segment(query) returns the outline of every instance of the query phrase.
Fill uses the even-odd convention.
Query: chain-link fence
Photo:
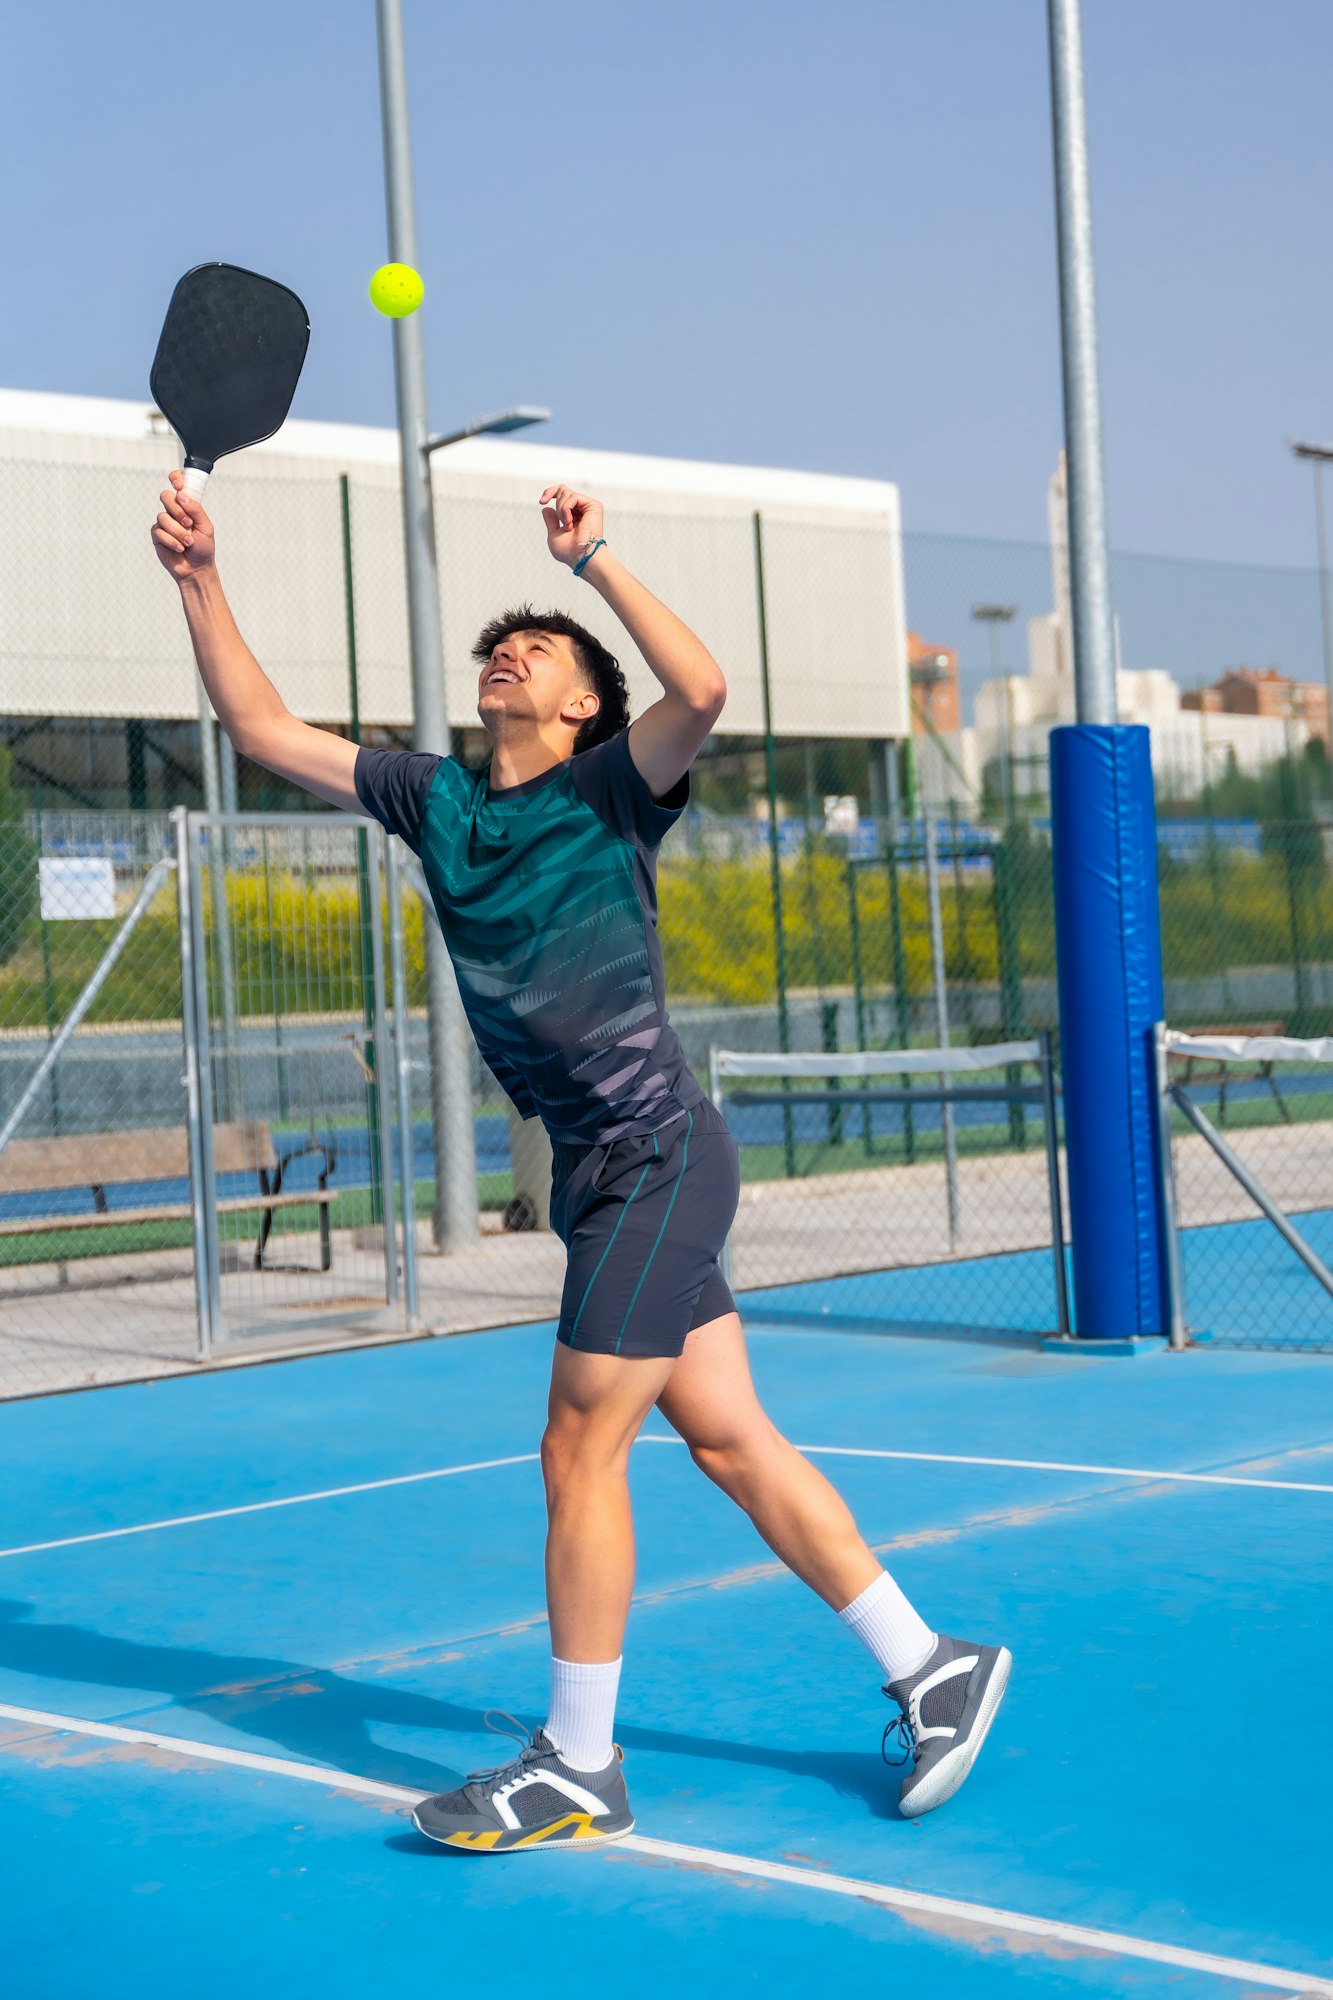
[[[1172,1223],[1175,1337],[1243,1347],[1277,1348],[1297,1352],[1333,1352],[1333,1040],[1285,1036],[1278,1032],[1223,1035],[1170,1030],[1160,1037],[1159,1070],[1163,1093],[1162,1116],[1170,1164],[1167,1207]]]
[[[691,805],[660,855],[661,927],[673,1021],[700,1076],[711,1048],[813,1054],[983,1046],[1057,1030],[1045,737],[1070,708],[1062,548],[899,533],[891,489],[757,474],[753,495],[604,484],[618,549],[712,644],[732,688],[722,726],[696,761]],[[200,705],[172,586],[156,571],[146,533],[170,439],[158,435],[73,461],[67,440],[30,440],[0,452],[6,714],[0,718],[0,1128],[47,1063],[0,1160],[0,1297],[32,1385],[177,1365],[193,1350],[189,1186],[185,1133],[177,883],[164,875],[66,1043],[49,1052],[156,863],[173,861],[170,808],[286,812],[312,804],[227,750]],[[1168,1019],[1181,1026],[1319,1036],[1333,1023],[1333,803],[1324,743],[1316,574],[1120,557],[1117,572],[1124,714],[1151,722],[1159,781],[1161,902]],[[199,862],[217,1125],[266,1131],[265,1175],[311,1200],[272,1213],[264,1257],[293,1263],[326,1324],[370,1310],[359,1259],[374,1258],[376,1129],[366,1077],[365,987],[332,989],[337,965],[370,947],[355,862],[296,857],[297,831],[262,836],[257,818],[245,840],[274,842],[267,863],[219,838]],[[391,451],[349,465],[256,453],[212,487],[224,574],[246,636],[295,711],[371,742],[408,744],[411,708],[397,480]],[[751,1108],[740,1124],[746,1215],[786,1201],[851,1218],[830,1272],[1032,1257],[1043,1300],[1006,1317],[1051,1320],[1042,1148],[1030,1103]],[[407,887],[403,907],[411,1161],[425,1324],[456,1329],[552,1312],[559,1292],[560,1249],[524,1209],[505,1098],[473,1054],[470,1067],[477,1243],[436,1258],[430,1222],[439,1187],[419,898]],[[451,750],[481,762],[470,640],[486,616],[523,598],[581,615],[624,657],[637,713],[655,685],[597,597],[545,556],[528,477],[450,468],[435,460]],[[231,1323],[253,1329],[297,1316],[270,1303],[252,1266],[254,1215],[216,1226]],[[77,489],[91,537],[77,573],[52,561],[49,526]],[[965,1195],[961,1236],[939,1236],[948,1126]],[[767,1293],[784,1280],[776,1247],[765,1264],[738,1240],[737,1283]],[[283,1151],[325,1134],[339,1157]],[[152,1162],[110,1146],[148,1133]],[[258,1151],[229,1171],[260,1184]]]
[[[195,1341],[186,1110],[182,1081],[180,952],[174,860],[167,821],[157,815],[80,815],[78,826],[36,813],[0,818],[0,1340],[8,1392],[107,1379],[180,1364],[193,1356]]]

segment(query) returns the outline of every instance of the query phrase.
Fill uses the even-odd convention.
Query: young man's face
[[[524,723],[535,725],[539,730],[563,721],[575,731],[597,711],[597,698],[586,685],[572,642],[565,636],[534,630],[515,633],[497,643],[479,675],[478,714],[490,733]]]

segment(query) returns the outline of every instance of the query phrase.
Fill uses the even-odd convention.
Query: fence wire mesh
[[[608,492],[621,552],[712,644],[733,690],[720,728],[696,762],[691,806],[660,854],[661,924],[673,1021],[699,1075],[712,1047],[832,1052],[983,1043],[1057,1028],[1045,745],[1069,663],[1061,548],[898,532],[892,516],[830,508],[818,522],[784,503],[754,516],[728,502],[651,499]],[[205,719],[173,591],[155,569],[146,533],[170,439],[147,435],[74,458],[69,440],[28,437],[0,448],[0,668],[0,1127],[157,860],[171,852],[169,810],[234,803],[255,816],[312,804],[220,743]],[[1167,1018],[1183,1025],[1321,1035],[1333,1025],[1333,803],[1321,710],[1317,573],[1117,558],[1124,713],[1151,721],[1159,789],[1159,865]],[[194,1346],[188,1213],[128,1222],[133,1207],[161,1207],[167,1145],[184,1145],[179,952],[173,884],[164,882],[0,1158],[0,1295],[10,1391],[182,1364]],[[410,743],[411,707],[397,472],[391,461],[350,465],[345,510],[331,464],[256,454],[210,488],[229,587],[245,635],[296,713],[381,746]],[[737,1284],[764,1292],[784,1283],[782,1227],[744,1244],[751,1214],[838,1215],[839,1271],[1040,1254],[1043,1162],[1030,1106],[954,1120],[965,1231],[953,1249],[939,1239],[944,1121],[937,1110],[880,1123],[852,1105],[757,1121],[741,1135],[746,1189],[737,1241]],[[209,1020],[237,1026],[217,1072],[228,1122],[266,1125],[273,1143],[373,1128],[354,1054],[359,999],[326,1000],[356,944],[345,861],[337,900],[324,861],[290,868],[284,951],[313,923],[324,942],[278,964],[282,1048],[271,1024],[275,912],[241,854],[224,868],[233,953],[230,974],[208,942]],[[447,1257],[430,1255],[436,1185],[420,904],[404,894],[413,1104],[411,1154],[425,1324],[458,1329],[552,1312],[563,1259],[547,1231],[504,1227],[517,1193],[510,1119],[498,1086],[472,1058],[478,1246]],[[566,608],[618,642],[601,601],[548,562],[524,482],[452,470],[438,454],[436,496],[452,751],[482,760],[470,644],[482,620],[517,599]],[[299,1276],[331,1325],[342,1278],[359,1314],[372,1183],[350,1184],[352,1140],[341,1137],[332,1272]],[[239,1265],[253,1219],[217,1228],[240,1323],[278,1320]],[[51,528],[77,492],[90,539],[77,575],[53,561]],[[324,1254],[316,1217],[274,1218],[283,1258],[317,1268]],[[55,1157],[17,1149],[77,1144],[76,1184],[47,1187]],[[110,1141],[137,1135],[158,1149],[150,1172],[111,1154]],[[636,712],[655,692],[644,665],[623,647]],[[301,1016],[317,1014],[328,1037],[316,1064]],[[906,644],[911,712],[897,701]],[[79,916],[58,914],[81,878]]]
[[[1231,1036],[1232,1051],[1214,1054],[1196,1037],[1191,1048],[1168,1051],[1167,1076],[1174,1194],[1186,1332],[1211,1343],[1304,1352],[1333,1352],[1333,1043],[1299,1052],[1281,1049],[1279,1029]],[[1298,1240],[1285,1235],[1284,1220]]]
[[[183,1089],[176,889],[164,816],[117,814],[102,828],[99,815],[44,815],[0,818],[0,1130],[13,1125],[13,1136],[0,1152],[0,1383],[10,1394],[105,1380],[189,1361],[195,1344],[185,1093]],[[59,1046],[61,1033],[153,878],[158,883],[71,1035]]]
[[[387,1019],[381,831],[327,816],[253,821],[195,815],[190,820],[191,897],[195,940],[195,1022],[200,1046],[211,1293],[205,1308],[210,1345],[261,1338],[288,1344],[295,1333],[337,1328],[363,1334],[389,1330],[385,1312],[397,1299],[393,1066]]]

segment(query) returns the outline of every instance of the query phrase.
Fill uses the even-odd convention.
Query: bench
[[[1284,1122],[1291,1123],[1291,1115],[1273,1072],[1273,1060],[1257,1060],[1250,1065],[1206,1056],[1184,1056],[1185,1072],[1182,1082],[1187,1087],[1200,1083],[1217,1083],[1219,1095],[1219,1124],[1226,1123],[1226,1097],[1228,1085],[1243,1081],[1262,1081],[1271,1091]],[[1281,1021],[1192,1028],[1183,1031],[1192,1035],[1221,1035],[1247,1038],[1263,1036],[1279,1036],[1285,1034],[1285,1023]]]
[[[133,1132],[97,1133],[12,1142],[0,1154],[0,1194],[34,1194],[81,1188],[90,1191],[92,1208],[70,1214],[27,1215],[0,1219],[0,1237],[191,1219],[190,1201],[168,1200],[132,1207],[109,1209],[105,1193],[109,1184],[189,1180],[190,1172],[188,1136],[184,1126]],[[212,1128],[215,1175],[255,1173],[258,1189],[253,1195],[230,1196],[216,1201],[216,1214],[260,1213],[261,1219],[252,1266],[261,1269],[276,1210],[317,1204],[321,1270],[332,1268],[329,1204],[336,1198],[327,1183],[337,1159],[331,1147],[312,1139],[279,1157],[267,1124],[245,1120]],[[294,1160],[312,1154],[322,1156],[316,1189],[284,1193],[282,1180]]]

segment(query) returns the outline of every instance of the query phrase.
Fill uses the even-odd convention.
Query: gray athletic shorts
[[[705,1099],[657,1133],[631,1134],[604,1145],[554,1148],[551,1219],[569,1254],[557,1338],[575,1349],[632,1356],[679,1356],[690,1330],[735,1310],[732,1295],[718,1268],[718,1257],[735,1214],[740,1188],[736,1146],[723,1116]]]

